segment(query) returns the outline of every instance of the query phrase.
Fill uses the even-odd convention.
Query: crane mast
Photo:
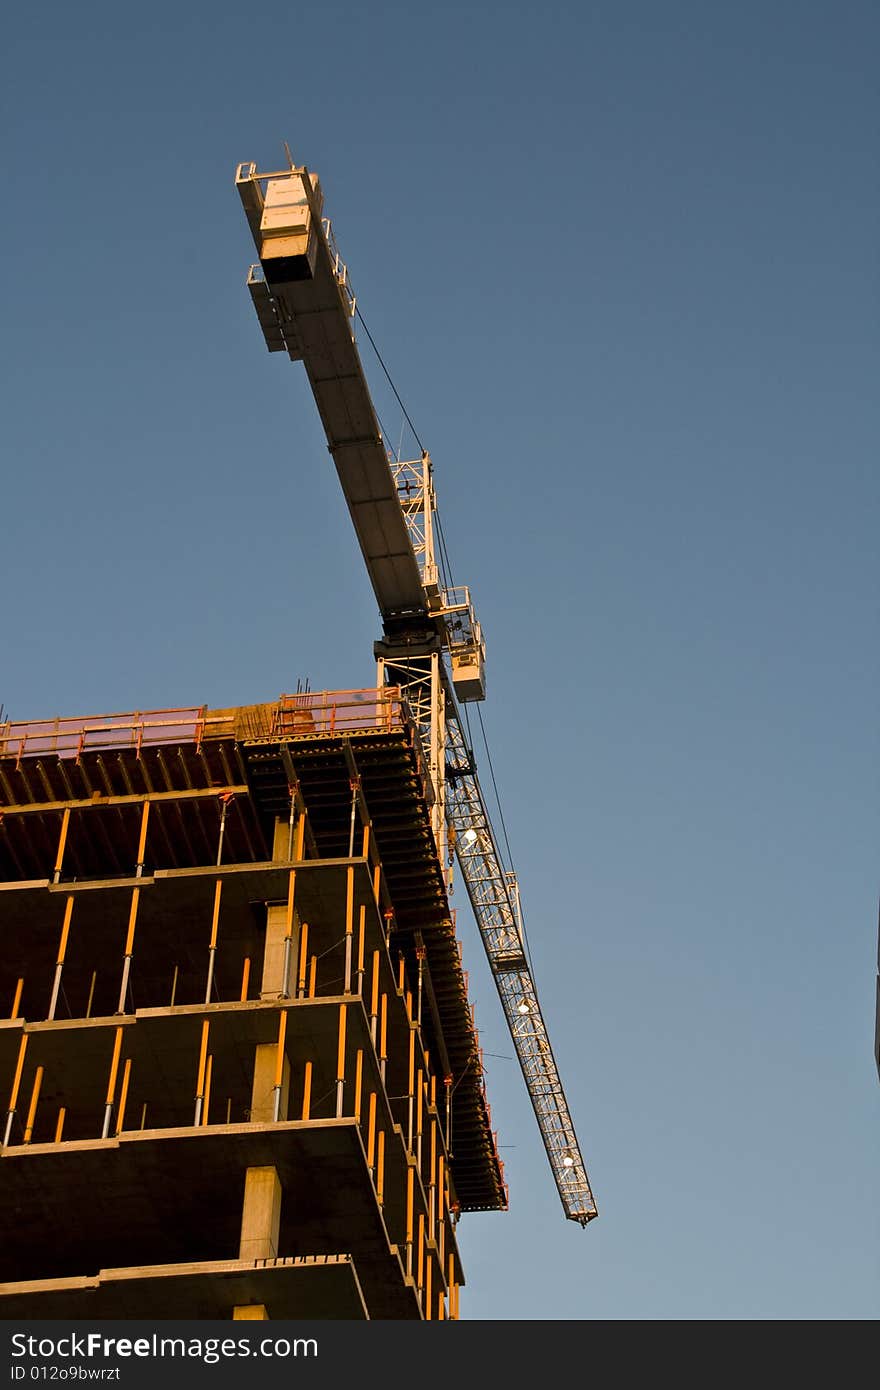
[[[328,221],[317,176],[302,165],[261,173],[253,163],[239,164],[235,179],[260,259],[248,272],[248,287],[269,351],[284,351],[304,364],[381,615],[384,635],[375,644],[379,684],[401,685],[419,730],[433,789],[432,824],[438,856],[451,888],[453,859],[457,860],[515,1048],[566,1217],[585,1226],[597,1211],[535,988],[528,957],[516,875],[505,869],[483,796],[460,705],[485,698],[485,646],[468,589],[447,586],[437,558],[437,512],[430,455],[404,462],[388,453],[354,337],[355,297]]]

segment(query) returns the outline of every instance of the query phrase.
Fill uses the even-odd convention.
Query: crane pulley
[[[485,644],[468,589],[448,586],[437,560],[437,512],[430,455],[406,462],[395,458],[386,447],[355,340],[356,300],[329,221],[323,217],[323,197],[318,177],[303,165],[261,174],[254,163],[239,164],[235,179],[260,259],[248,272],[247,284],[269,351],[283,351],[304,365],[380,611],[384,635],[375,645],[380,684],[401,685],[419,730],[434,792],[433,829],[439,860],[446,865],[448,845],[454,849],[566,1216],[584,1226],[598,1214],[542,1014],[529,964],[515,873],[505,869],[485,804],[460,705],[485,698]]]

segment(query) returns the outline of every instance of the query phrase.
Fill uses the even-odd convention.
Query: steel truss
[[[441,864],[455,852],[566,1216],[584,1226],[598,1214],[528,962],[516,873],[505,871],[482,794],[473,753],[466,738],[450,674],[439,649],[421,656],[382,657],[379,662],[379,682],[400,685],[418,726],[435,793],[433,827]],[[428,593],[433,591],[442,604],[434,546],[436,504],[427,454],[420,464],[393,464],[405,519]]]

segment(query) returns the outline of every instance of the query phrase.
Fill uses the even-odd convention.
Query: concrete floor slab
[[[103,1270],[94,1276],[0,1284],[0,1319],[20,1318],[105,1319],[133,1318],[174,1319],[232,1318],[233,1309],[239,1305],[264,1304],[271,1319],[323,1320],[328,1319],[366,1320],[369,1316],[354,1261],[350,1255],[293,1257],[268,1264],[239,1261],[210,1261]]]
[[[417,1306],[414,1290],[405,1286],[399,1254],[375,1195],[357,1122],[339,1121],[230,1126],[124,1134],[116,1139],[6,1148],[0,1157],[1,1278],[39,1278],[46,1274],[93,1275],[119,1252],[121,1239],[135,1266],[163,1263],[169,1258],[225,1259],[238,1247],[245,1176],[248,1166],[276,1166],[283,1189],[279,1250],[282,1255],[350,1253],[355,1258],[371,1317],[408,1317]],[[388,1192],[400,1193],[404,1185],[394,1166],[406,1163],[401,1144],[388,1145]],[[37,1229],[44,1235],[37,1245],[32,1236]]]

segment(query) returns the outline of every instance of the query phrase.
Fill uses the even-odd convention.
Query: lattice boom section
[[[568,1217],[584,1225],[598,1214],[530,973],[527,968],[496,973],[496,982],[504,1009],[560,1195]]]
[[[456,852],[526,1083],[566,1216],[584,1225],[598,1214],[526,957],[510,883],[503,870],[477,778],[454,721],[450,721],[447,815],[455,831]]]

